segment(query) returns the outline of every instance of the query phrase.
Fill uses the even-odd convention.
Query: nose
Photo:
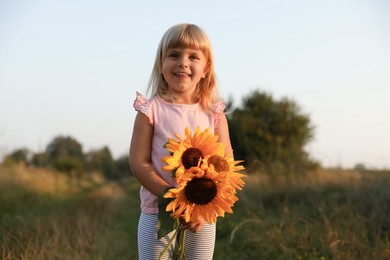
[[[185,57],[181,58],[178,60],[178,66],[183,68],[187,68],[188,67],[188,63]]]

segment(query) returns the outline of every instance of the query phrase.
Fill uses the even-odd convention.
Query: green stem
[[[160,254],[158,260],[161,260],[163,256],[167,251],[168,249],[176,238],[177,235],[179,231],[179,229],[176,229],[176,230],[169,242],[165,248]]]
[[[180,239],[179,243],[176,248],[173,257],[173,259],[177,260],[181,260],[184,259],[184,247],[185,241],[186,229],[182,230],[180,230]]]

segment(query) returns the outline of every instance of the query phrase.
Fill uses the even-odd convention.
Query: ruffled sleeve
[[[213,110],[214,116],[214,128],[218,128],[221,116],[224,116],[225,104],[221,101],[216,103],[214,103],[211,107],[212,112]]]
[[[150,123],[152,123],[152,114],[150,110],[150,104],[148,100],[141,94],[138,92],[136,92],[136,97],[133,106],[135,110],[141,112],[146,115],[149,119]]]

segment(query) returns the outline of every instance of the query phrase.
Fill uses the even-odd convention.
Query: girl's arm
[[[226,116],[223,114],[221,114],[219,124],[217,128],[215,128],[214,133],[219,136],[219,137],[218,141],[226,144],[225,151],[225,155],[232,156],[233,156],[233,152],[230,140],[229,131],[227,120]]]
[[[147,116],[140,112],[138,112],[134,123],[134,127],[130,147],[129,156],[129,160],[130,168],[132,173],[137,179],[140,183],[143,186],[152,193],[157,196],[163,193],[166,188],[171,186],[161,178],[151,164],[151,153],[152,145],[153,127],[149,123]]]

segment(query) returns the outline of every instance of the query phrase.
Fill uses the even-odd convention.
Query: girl
[[[138,243],[139,259],[157,259],[166,246],[173,233],[159,239],[157,238],[158,198],[168,187],[177,186],[170,173],[162,170],[163,164],[160,159],[169,153],[163,147],[169,137],[173,137],[173,133],[183,134],[186,127],[190,128],[193,133],[198,125],[202,131],[208,128],[219,136],[219,141],[226,143],[226,154],[232,153],[226,117],[223,112],[225,107],[218,95],[212,50],[208,37],[198,26],[191,24],[179,24],[169,28],[160,41],[147,92],[152,94],[149,100],[137,92],[134,107],[138,112],[135,120],[129,155],[129,160],[132,173],[142,185],[140,192],[141,204],[141,212],[138,229]],[[187,259],[212,259],[214,250],[216,229],[215,224],[209,224],[202,221],[198,223],[187,223],[186,227],[192,232],[186,232],[185,255]]]

